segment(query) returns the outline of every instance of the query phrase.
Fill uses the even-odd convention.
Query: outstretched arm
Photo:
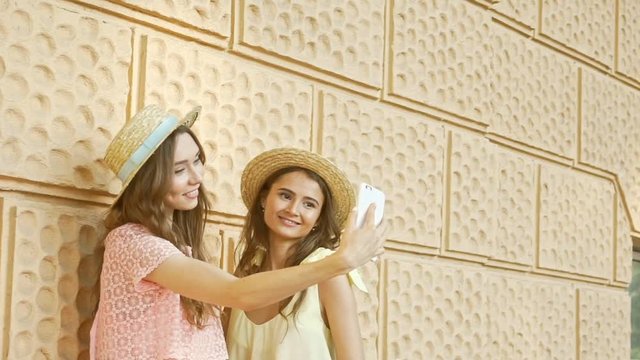
[[[317,262],[278,270],[258,273],[242,278],[238,278],[208,263],[183,256],[171,256],[163,262],[145,278],[184,296],[213,304],[241,309],[247,311],[280,301],[312,285],[348,272],[364,264],[372,257],[382,254],[383,237],[376,234],[374,223],[375,208],[371,206],[368,211],[365,223],[360,229],[355,227],[355,211],[351,211],[348,222],[339,247],[335,253]]]
[[[223,306],[237,308],[247,311],[279,301],[307,287],[316,283],[348,271],[350,267],[339,257],[327,257],[325,261],[302,265],[274,271],[264,272],[241,278],[236,277],[208,263],[183,256],[172,256],[166,260],[145,278],[184,296],[209,303]]]

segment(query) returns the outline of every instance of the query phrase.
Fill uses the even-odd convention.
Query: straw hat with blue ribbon
[[[337,222],[341,227],[345,225],[350,211],[355,205],[355,193],[352,185],[347,177],[334,163],[318,154],[305,150],[294,148],[276,148],[262,153],[251,160],[246,166],[241,178],[241,195],[246,207],[250,209],[268,177],[278,170],[291,167],[298,167],[310,170],[319,175],[326,183],[332,195],[335,209]]]
[[[114,202],[114,205],[141,167],[172,132],[182,124],[190,128],[200,114],[201,107],[196,107],[181,119],[166,112],[157,105],[149,105],[140,110],[115,136],[106,151],[104,160],[107,165],[117,176],[122,182],[122,188]]]

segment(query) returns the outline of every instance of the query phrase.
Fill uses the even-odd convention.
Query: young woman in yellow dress
[[[253,159],[246,167],[241,180],[242,198],[249,210],[245,220],[240,247],[242,251],[235,274],[239,277],[316,262],[330,255],[340,242],[340,228],[356,219],[347,216],[355,204],[354,190],[346,176],[334,164],[317,154],[299,149],[281,148],[265,152]],[[288,360],[363,359],[363,349],[352,285],[367,291],[362,281],[355,270],[345,275],[341,275],[312,286],[279,302],[248,311],[240,309],[228,309],[227,342],[230,360]],[[365,222],[369,227],[373,222],[373,212],[371,207]]]

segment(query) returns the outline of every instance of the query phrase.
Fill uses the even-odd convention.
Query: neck
[[[272,270],[275,270],[284,268],[286,260],[291,253],[293,252],[296,242],[290,241],[286,242],[282,241],[270,241],[269,258],[270,266]]]

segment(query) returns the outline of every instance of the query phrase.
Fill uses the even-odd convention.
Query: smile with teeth
[[[288,225],[299,225],[301,224],[290,219],[282,217],[279,218],[283,221],[282,222]]]
[[[197,198],[199,191],[199,189],[194,189],[196,190],[193,190],[184,194],[184,196],[188,197],[189,198]]]

